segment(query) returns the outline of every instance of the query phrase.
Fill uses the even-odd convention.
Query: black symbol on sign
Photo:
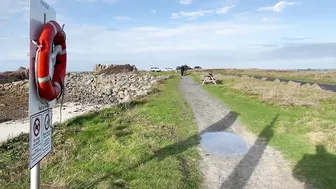
[[[40,121],[37,117],[34,122],[34,126],[33,128],[34,130],[33,131],[36,138],[39,134],[40,130]]]
[[[46,114],[45,119],[45,129],[48,130],[50,126],[50,119],[49,114]]]

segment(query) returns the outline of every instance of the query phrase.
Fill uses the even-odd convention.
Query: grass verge
[[[300,180],[313,185],[318,188],[329,189],[336,188],[336,152],[336,142],[335,138],[336,124],[336,99],[332,99],[321,101],[318,107],[286,106],[282,106],[265,102],[260,98],[260,94],[253,94],[248,91],[234,89],[234,85],[230,85],[235,81],[226,80],[220,85],[204,85],[203,87],[214,96],[223,101],[231,110],[236,112],[240,115],[240,119],[246,126],[248,130],[258,135],[275,117],[279,116],[277,121],[272,128],[272,132],[266,133],[270,136],[264,136],[270,139],[270,145],[280,150],[286,159],[290,160],[293,170],[293,175]],[[200,76],[194,74],[193,76],[196,82],[200,82]]]
[[[177,90],[179,79],[175,77],[160,85],[153,95],[127,105],[117,106],[98,112],[93,112],[70,120],[59,126],[53,134],[53,150],[42,162],[41,169],[41,188],[147,188],[199,188],[201,181],[198,169],[199,157],[197,146],[199,138],[193,137],[197,132],[197,128],[193,121],[193,114]],[[23,134],[0,145],[0,186],[7,188],[29,188],[28,151],[28,134]]]

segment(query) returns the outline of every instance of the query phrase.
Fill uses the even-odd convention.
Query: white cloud
[[[191,4],[192,2],[192,0],[180,0],[180,4]]]
[[[1,0],[0,5],[0,28],[1,28],[12,19],[16,17],[16,18],[20,16],[21,18],[26,19],[28,16],[29,12],[28,1],[22,0]]]
[[[268,6],[262,7],[257,10],[262,11],[269,11],[280,12],[287,6],[295,5],[298,3],[296,2],[289,2],[282,0],[280,1],[273,6]]]
[[[278,20],[278,19],[271,17],[264,17],[259,20],[262,22],[273,22]]]
[[[172,13],[171,19],[172,17],[173,19],[185,17],[190,18],[195,18],[201,16],[206,16],[204,15],[212,13],[215,11],[213,10],[197,10],[199,11],[186,12],[182,11],[178,13]]]
[[[231,6],[226,6],[221,8],[215,9],[202,10],[187,12],[182,11],[178,13],[172,13],[171,16],[172,19],[182,18],[195,19],[198,17],[207,15],[212,14],[224,14],[228,12],[228,11],[236,6],[233,5]]]
[[[158,11],[154,10],[149,11],[153,14],[157,14],[155,13]]]
[[[267,31],[275,31],[289,27],[284,25],[258,24],[236,24],[232,22],[207,22],[174,27],[170,28],[164,27],[137,27],[120,30],[112,29],[104,26],[96,25],[78,25],[59,15],[60,20],[66,21],[65,31],[67,35],[68,51],[69,60],[83,60],[93,58],[103,59],[128,58],[130,54],[145,53],[168,53],[173,52],[178,53],[196,51],[213,51],[213,50],[229,52],[235,50],[240,50],[245,48],[246,44],[235,39],[248,35],[256,35],[264,33]],[[5,36],[0,38],[1,43],[6,44],[0,47],[0,60],[26,60],[27,46],[28,36],[14,36],[10,37]]]
[[[218,14],[225,14],[226,13],[231,9],[235,7],[235,5],[230,5],[232,6],[228,6],[221,8],[217,9],[216,12]]]
[[[237,41],[232,44],[228,41],[231,37],[242,36],[249,34],[253,34],[262,33],[266,31],[272,31],[281,29],[288,26],[278,25],[269,25],[237,24],[229,22],[211,22],[209,23],[201,23],[171,28],[145,27],[136,27],[123,30],[112,30],[103,26],[76,25],[68,26],[66,31],[67,33],[68,43],[70,43],[69,52],[80,54],[84,54],[88,53],[93,54],[107,54],[112,52],[121,54],[126,53],[151,52],[187,51],[200,50],[225,50],[240,49],[241,47]],[[89,39],[91,41],[83,41],[82,38]],[[85,44],[90,43],[90,48]],[[82,48],[83,46],[87,46],[87,48]]]
[[[213,67],[217,66],[221,67],[223,60],[230,63],[229,67],[238,67],[238,65],[254,65],[251,63],[244,63],[265,47],[250,46],[250,44],[265,44],[269,47],[273,44],[280,44],[276,41],[268,41],[272,38],[275,38],[284,34],[290,26],[277,23],[267,22],[258,22],[261,17],[256,17],[254,22],[249,21],[239,22],[234,21],[228,22],[214,22],[188,23],[188,25],[177,25],[169,27],[157,27],[145,25],[141,27],[135,27],[124,29],[114,29],[101,25],[89,25],[75,24],[75,18],[70,18],[58,13],[57,18],[60,24],[65,23],[65,31],[67,35],[69,66],[69,70],[76,70],[81,69],[92,70],[92,65],[96,63],[107,63],[111,62],[120,63],[128,63],[135,64],[139,67],[146,68],[148,64],[156,62],[160,65],[174,66],[186,60],[195,64],[201,64]],[[22,60],[24,66],[28,65],[27,57],[28,47],[28,32],[23,32],[22,35],[17,36],[11,33],[0,32],[0,42],[7,45],[0,45],[0,72],[8,68],[9,61]],[[322,45],[315,48],[309,48],[305,46],[298,46],[297,48],[286,48],[290,51],[297,51],[297,54],[292,54],[284,53],[285,49],[270,52],[267,54],[269,60],[280,59],[278,54],[282,53],[294,58],[299,54],[301,58],[308,52],[310,53],[319,48],[324,49],[328,48],[328,53],[321,54],[326,57],[332,57],[332,50],[336,45]],[[218,9],[203,10],[203,13],[193,12],[185,12],[182,14],[176,14],[181,18],[195,18],[202,15],[226,13],[230,8],[223,7]],[[261,65],[264,54],[253,58],[255,65]],[[0,5],[0,10],[13,10],[13,6],[3,9]],[[273,17],[265,17],[264,20],[271,21]],[[312,58],[319,58],[318,51]],[[17,15],[17,13],[6,13],[10,15]],[[299,53],[299,47],[305,52]],[[16,67],[21,66],[15,63]],[[124,16],[120,16],[122,21]]]
[[[126,21],[131,20],[131,18],[126,16],[115,16],[114,19],[118,21]]]

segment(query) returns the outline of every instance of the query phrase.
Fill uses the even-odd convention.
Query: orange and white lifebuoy
[[[66,50],[66,36],[63,30],[59,24],[55,21],[51,20],[44,25],[41,31],[38,41],[38,47],[36,57],[36,73],[36,77],[39,96],[48,101],[51,101],[55,99],[62,93],[62,89],[64,82],[66,74],[67,55]],[[49,71],[51,57],[56,52],[56,63],[54,67],[54,73],[51,79]]]

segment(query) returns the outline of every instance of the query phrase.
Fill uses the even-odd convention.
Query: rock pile
[[[2,73],[0,73],[0,84],[9,83],[19,81],[25,80],[29,78],[29,74],[28,69],[24,68],[25,67],[21,67],[16,71],[10,71]]]
[[[126,98],[133,98],[141,96],[145,96],[149,93],[152,86],[156,84],[162,80],[168,79],[168,76],[161,76],[155,77],[149,74],[126,73],[112,74],[113,75],[101,74],[101,75],[93,73],[68,73],[65,86],[66,86],[65,101],[68,102],[78,102],[84,104],[114,104],[122,102]]]
[[[79,72],[77,73],[67,73],[65,84],[66,88],[64,99],[64,102],[73,102],[81,104],[106,105],[111,105],[123,102],[128,102],[136,97],[145,96],[151,92],[153,86],[161,81],[169,78],[169,76],[153,76],[149,74],[142,74],[133,72],[114,74],[102,74]],[[28,102],[29,80],[23,80],[10,83],[0,84],[0,123],[2,122],[24,118],[28,117]]]
[[[13,92],[13,91],[17,92],[28,93],[29,83],[29,82],[26,78],[25,80],[17,81],[10,83],[0,84],[0,94],[2,93],[9,92]]]
[[[0,123],[5,121],[24,118],[28,116],[28,80],[24,80],[22,81],[18,81],[10,83],[0,84]]]
[[[112,74],[116,73],[129,72],[135,71],[138,69],[134,66],[136,65],[124,64],[126,65],[119,65],[113,64],[107,65],[109,64],[104,65],[100,64],[96,64],[94,67],[94,73],[103,73]]]

